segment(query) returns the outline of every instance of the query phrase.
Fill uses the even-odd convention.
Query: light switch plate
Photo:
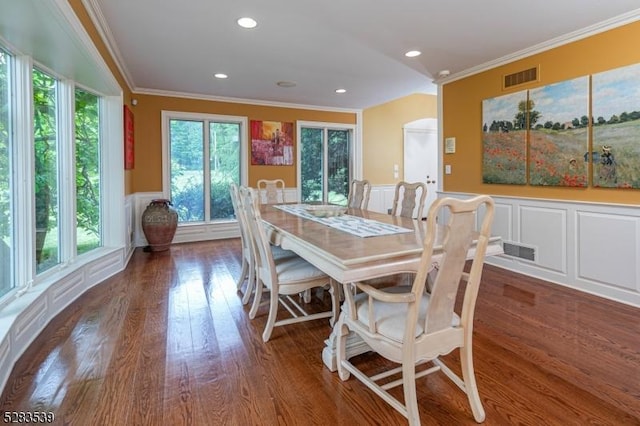
[[[450,174],[452,173],[451,165],[445,165],[445,174],[449,175]]]

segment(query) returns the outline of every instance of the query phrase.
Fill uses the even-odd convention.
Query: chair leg
[[[263,335],[263,341],[266,342],[270,339],[271,334],[273,330],[276,319],[278,307],[279,297],[277,285],[273,285],[270,292],[270,302],[269,313],[267,321]]]
[[[402,375],[404,396],[405,406],[407,410],[407,417],[410,425],[420,426],[420,421],[417,401],[415,369],[415,364],[412,359],[403,363],[402,370]]]
[[[256,315],[258,309],[261,302],[263,290],[263,284],[258,274],[256,274],[255,283],[255,293],[254,298],[249,314],[249,319],[254,319]]]
[[[475,378],[473,363],[472,348],[471,343],[460,348],[461,369],[467,395],[474,418],[477,423],[482,423],[485,419],[485,414],[479,394]]]
[[[252,293],[255,291],[256,283],[256,279],[255,266],[250,264],[248,268],[249,268],[248,280],[246,288],[242,298],[242,303],[243,305],[248,303]]]
[[[242,268],[240,276],[237,282],[237,290],[240,290],[244,281],[247,276],[248,268],[249,266],[247,261],[244,257],[244,255],[243,254],[242,263]]]

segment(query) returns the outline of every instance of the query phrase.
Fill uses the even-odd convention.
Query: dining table
[[[412,274],[417,271],[427,230],[426,221],[391,215],[365,210],[344,208],[339,215],[320,218],[313,204],[264,204],[260,206],[261,217],[272,243],[294,252],[341,284],[347,284],[397,274]],[[325,366],[332,371],[337,370],[336,330],[332,330],[326,341],[321,355]],[[354,334],[347,336],[346,351],[348,358],[369,351],[368,346]],[[485,256],[499,255],[503,253],[502,240],[500,236],[491,236]],[[441,253],[441,237],[444,233],[443,225],[438,225],[432,263],[436,269]],[[475,255],[475,239],[468,252],[469,259]]]

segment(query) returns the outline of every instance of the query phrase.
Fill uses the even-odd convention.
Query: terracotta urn
[[[178,219],[178,215],[176,211],[172,206],[171,201],[167,199],[153,199],[142,214],[142,229],[149,245],[145,251],[163,251],[168,250],[175,234],[177,227]]]

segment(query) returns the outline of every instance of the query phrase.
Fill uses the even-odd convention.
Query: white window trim
[[[245,116],[236,116],[200,113],[194,113],[174,111],[167,111],[163,110],[161,114],[162,120],[162,170],[163,176],[162,180],[163,184],[162,191],[164,198],[169,198],[171,185],[170,180],[171,175],[170,170],[169,122],[172,119],[216,122],[232,122],[240,124],[240,175],[241,185],[246,185],[248,181],[248,161],[249,156],[248,127],[248,118]],[[208,141],[209,135],[205,131],[205,150],[208,150]],[[205,176],[205,190],[207,190],[210,184],[208,176]],[[208,212],[209,207],[207,202],[205,206],[205,211]],[[188,226],[191,224],[179,224],[179,226]],[[207,157],[204,161],[209,161]]]
[[[296,181],[297,187],[297,199],[302,200],[301,175],[301,146],[302,142],[301,138],[301,128],[311,128],[322,129],[324,133],[324,140],[327,140],[328,130],[351,130],[352,134],[350,151],[353,152],[350,166],[352,173],[351,179],[362,179],[362,145],[358,130],[359,126],[352,124],[323,122],[311,121],[296,121],[296,127],[297,143],[296,147],[297,165]],[[327,180],[327,162],[323,162],[323,174],[325,181]],[[325,144],[323,148],[324,155],[326,159],[328,146]],[[326,181],[324,184],[326,186]]]

